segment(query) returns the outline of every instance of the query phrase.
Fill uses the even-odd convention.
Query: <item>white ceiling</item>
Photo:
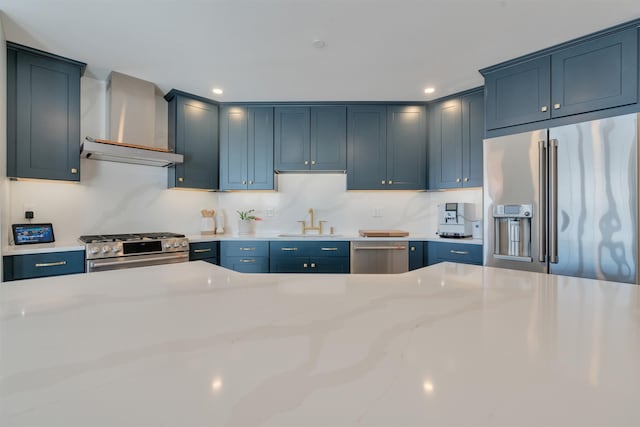
[[[154,82],[164,91],[174,88],[222,101],[420,100],[436,98],[480,85],[483,81],[478,69],[620,23],[640,17],[640,1],[634,0],[202,0],[0,0],[6,39],[88,63],[88,74],[103,80],[111,69]],[[311,45],[315,38],[323,39],[327,46],[320,50]],[[422,92],[428,85],[438,90],[428,97]],[[224,88],[224,95],[215,95],[210,91],[216,86]]]

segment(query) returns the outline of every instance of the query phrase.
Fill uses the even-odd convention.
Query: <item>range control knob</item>
[[[170,249],[172,246],[171,242],[166,242],[164,245],[164,246],[166,249]]]
[[[112,252],[118,252],[120,249],[121,248],[117,245],[116,245],[112,247]]]
[[[177,241],[176,241],[173,243],[173,247],[178,248],[180,245],[181,244]]]
[[[105,245],[105,246],[102,247],[102,252],[105,253],[109,252],[111,249],[110,247]]]
[[[530,216],[530,212],[529,211],[525,211],[524,214],[525,217],[529,217]]]
[[[100,249],[97,247],[92,247],[90,250],[91,254],[96,254],[98,253]]]
[[[188,242],[186,241],[182,241],[181,245],[182,247],[186,247],[188,246]]]

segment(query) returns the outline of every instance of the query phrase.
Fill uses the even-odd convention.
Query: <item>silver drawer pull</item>
[[[239,250],[244,251],[254,251],[257,249],[254,247],[240,247]]]
[[[335,247],[323,247],[322,246],[321,251],[336,251],[339,249]]]
[[[207,249],[196,249],[192,251],[195,253],[200,253],[209,252],[213,249],[209,248],[205,248]]]
[[[303,268],[308,268],[308,264],[306,263],[304,263],[303,266]]]
[[[453,250],[448,251],[453,254],[460,255],[467,255],[470,253],[467,251],[463,251]]]
[[[315,263],[311,263],[311,268],[315,268],[316,266],[316,264]]]
[[[66,265],[67,262],[65,261],[57,261],[59,262],[41,263],[37,263],[36,262],[35,267],[50,267]]]
[[[296,247],[285,247],[281,248],[281,251],[296,251],[299,249]]]
[[[253,263],[257,261],[254,259],[241,259],[240,262],[247,263]]]
[[[415,251],[416,249],[416,247],[415,246],[411,246],[410,249],[411,251]]]

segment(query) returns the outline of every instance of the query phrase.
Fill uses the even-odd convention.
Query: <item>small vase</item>
[[[254,221],[252,220],[238,220],[238,234],[243,235],[251,234],[254,232],[253,229],[253,225]]]

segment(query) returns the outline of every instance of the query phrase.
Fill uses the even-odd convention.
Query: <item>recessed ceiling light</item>
[[[325,41],[324,41],[320,39],[315,39],[314,41],[313,39],[312,45],[317,48],[320,49],[320,48],[324,48],[326,45]]]
[[[425,94],[430,94],[435,92],[435,88],[431,87],[427,88],[424,91]]]
[[[219,88],[215,88],[211,91],[215,94],[216,94],[220,95],[223,94],[223,90]]]

